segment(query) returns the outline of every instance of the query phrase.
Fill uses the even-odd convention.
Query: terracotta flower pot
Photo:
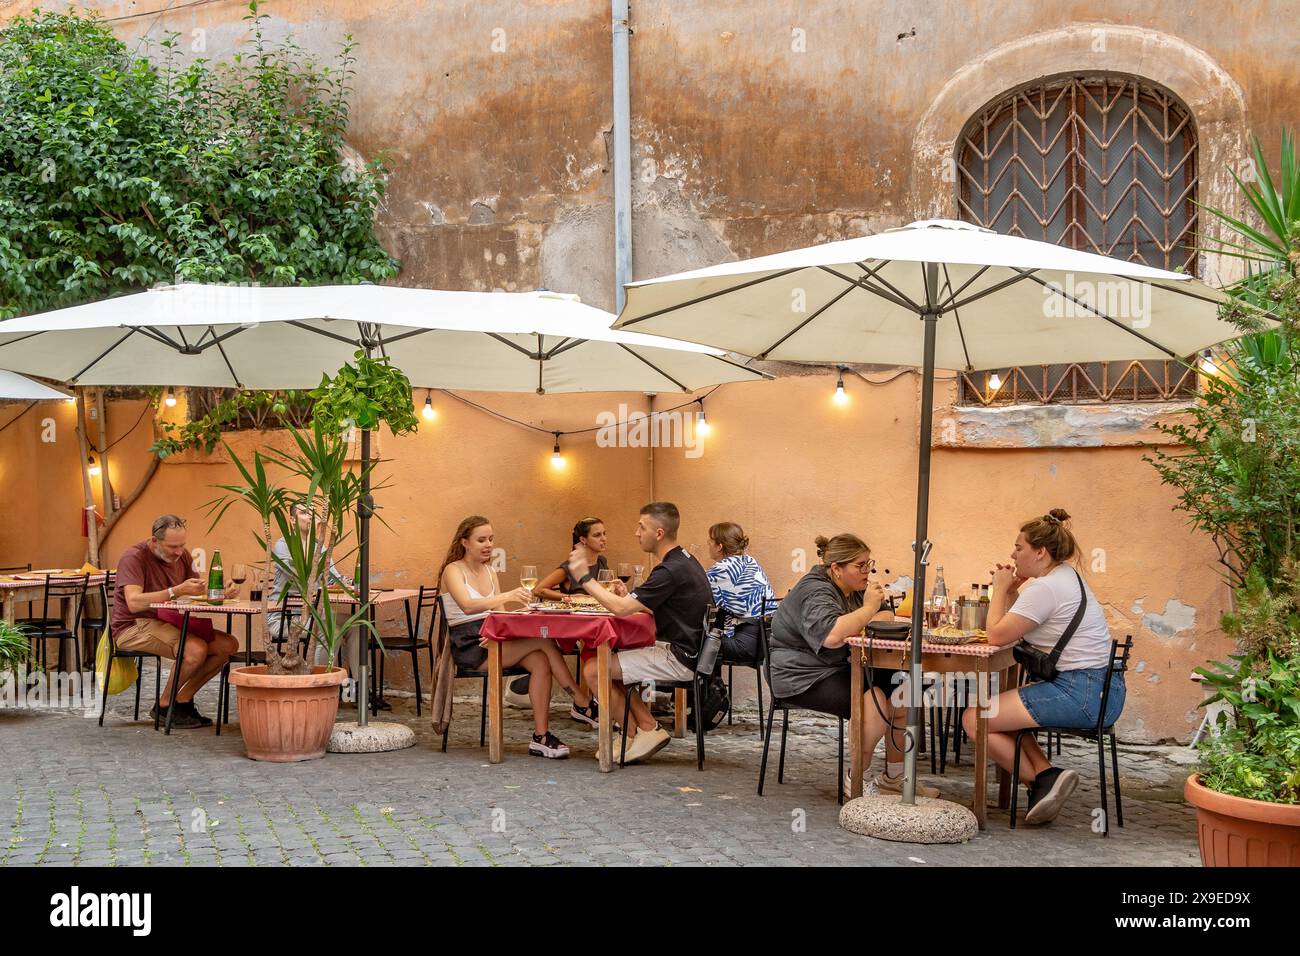
[[[1272,803],[1222,794],[1202,785],[1199,774],[1193,774],[1185,784],[1185,797],[1197,810],[1197,829],[1202,862],[1206,867],[1251,866],[1300,866],[1300,805]]]
[[[230,683],[238,688],[237,705],[240,725],[248,758],[274,762],[294,762],[323,757],[337,715],[339,686],[348,678],[344,668],[314,666],[310,675],[268,675],[266,665],[252,665],[231,670]]]

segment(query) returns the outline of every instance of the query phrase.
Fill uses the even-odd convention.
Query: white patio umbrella
[[[1181,359],[1241,333],[1216,316],[1225,295],[1186,275],[1018,237],[1005,236],[964,222],[931,219],[881,233],[627,284],[627,302],[614,328],[643,331],[765,359],[800,361],[883,363],[921,367],[923,372],[913,594],[911,673],[908,728],[912,741],[920,740],[920,651],[928,551],[928,515],[934,368],[977,370],[1027,364],[1145,359]],[[916,746],[907,750],[903,802],[915,802]]]
[[[770,377],[726,358],[721,350],[609,329],[614,315],[582,304],[575,296],[548,292],[510,293],[459,292],[371,285],[276,287],[181,284],[0,322],[0,365],[76,385],[172,385],[259,388],[312,388],[359,352],[387,356],[418,387],[547,392],[611,391],[688,392],[711,385]],[[361,601],[369,598],[369,479],[361,511],[359,550]],[[362,467],[369,462],[370,435],[362,432]],[[361,686],[366,686],[366,664],[362,655]],[[366,707],[360,707],[360,722],[366,724]]]
[[[12,399],[34,401],[45,401],[49,400],[72,401],[73,396],[50,387],[42,383],[10,371],[0,370],[0,399]]]
[[[726,358],[721,350],[633,333],[610,331],[614,315],[581,303],[576,297],[548,292],[508,293],[461,292],[368,285],[272,288],[191,284],[165,287],[65,309],[0,322],[0,363],[3,367],[82,385],[176,385],[260,388],[312,388],[360,350],[386,355],[419,387],[546,392],[613,391],[687,392],[726,382],[760,380],[766,376]]]

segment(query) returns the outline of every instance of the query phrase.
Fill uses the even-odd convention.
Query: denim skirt
[[[1103,667],[1061,671],[1054,680],[1031,683],[1019,689],[1020,698],[1037,726],[1046,726],[1087,729],[1096,727],[1107,668]],[[1126,693],[1123,673],[1117,672],[1112,677],[1104,726],[1111,726],[1122,712]]]

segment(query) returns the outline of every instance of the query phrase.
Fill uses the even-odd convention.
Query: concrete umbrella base
[[[891,794],[861,797],[850,800],[841,808],[839,824],[847,830],[880,839],[917,844],[959,843],[970,841],[978,832],[978,822],[972,811],[963,805],[944,800],[918,797],[915,805],[903,805],[900,796]]]
[[[355,721],[335,723],[326,749],[331,753],[375,753],[393,751],[412,747],[416,741],[414,732],[404,724],[388,722],[371,723],[363,728]]]

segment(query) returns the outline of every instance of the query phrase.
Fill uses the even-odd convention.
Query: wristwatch
[[[589,570],[582,577],[578,579],[579,586],[583,586],[588,581],[592,580],[594,577]]]
[[[175,595],[173,587],[169,586],[167,590],[169,600],[175,600]]]

